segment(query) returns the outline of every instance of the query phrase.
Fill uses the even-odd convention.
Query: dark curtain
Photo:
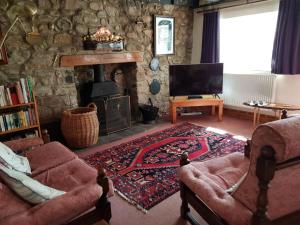
[[[272,73],[281,74],[300,74],[300,0],[281,0],[280,2],[278,15],[277,28],[275,36],[273,49],[272,60]]]
[[[219,26],[220,22],[219,17],[219,12],[210,12],[208,13],[204,13],[203,28],[202,46],[201,59],[200,63],[215,63],[219,62],[219,45],[220,40],[219,36]]]

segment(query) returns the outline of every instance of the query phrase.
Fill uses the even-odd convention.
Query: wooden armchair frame
[[[267,195],[269,186],[269,182],[273,179],[275,171],[282,169],[295,164],[300,164],[300,157],[281,163],[276,163],[275,152],[273,148],[269,146],[264,146],[261,150],[261,154],[257,161],[256,170],[256,175],[259,181],[259,192],[257,198],[257,208],[256,212],[252,215],[251,225],[299,225],[300,217],[300,210],[272,221],[269,220],[266,215],[267,207],[268,203],[268,199]],[[211,209],[191,190],[183,183],[181,181],[180,185],[181,187],[180,191],[180,195],[182,200],[181,211],[181,217],[187,220],[194,225],[200,225],[193,217],[190,212],[189,203],[209,225],[230,225],[222,218],[218,215]],[[189,164],[188,155],[185,153],[183,153],[180,162],[180,166],[183,166]],[[248,140],[245,149],[245,156],[249,158],[250,152],[250,140]]]
[[[87,225],[91,225],[101,220],[102,219],[109,223],[109,222],[111,218],[111,205],[107,198],[107,194],[109,191],[109,181],[104,169],[99,167],[98,172],[97,183],[103,188],[103,192],[101,196],[97,202],[94,209],[91,211],[75,219],[68,223],[66,224],[69,225],[83,225],[81,224]]]

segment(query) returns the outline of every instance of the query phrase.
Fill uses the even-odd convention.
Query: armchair
[[[15,151],[22,151],[29,160],[32,172],[32,177],[36,180],[44,184],[57,189],[65,191],[66,193],[53,199],[47,201],[36,205],[32,205],[18,197],[6,184],[0,177],[0,225],[11,225],[15,224],[34,225],[44,225],[61,224],[76,225],[83,224],[87,225],[92,224],[100,220],[104,220],[109,223],[111,216],[111,207],[107,197],[112,195],[112,182],[107,178],[103,169],[96,170],[88,165],[75,154],[58,142],[52,142],[45,144],[41,138],[29,138],[25,139],[11,141],[4,143]]]
[[[209,225],[295,225],[299,224],[300,218],[300,196],[297,194],[300,187],[300,136],[298,132],[300,129],[300,116],[297,116],[260,125],[254,132],[251,140],[245,148],[245,156],[241,153],[233,153],[220,158],[216,158],[202,162],[195,162],[189,163],[186,154],[183,154],[181,160],[181,166],[179,170],[179,177],[181,184],[181,196],[182,200],[181,211],[181,216],[189,221],[193,224],[199,224],[190,213],[189,205],[191,205]]]

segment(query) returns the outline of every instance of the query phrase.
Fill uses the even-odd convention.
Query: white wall
[[[193,41],[192,54],[191,63],[194,64],[200,63],[201,52],[202,46],[202,40],[203,22],[203,13],[198,13],[195,11],[194,12],[193,32]]]
[[[275,81],[274,96],[274,101],[278,103],[292,104],[300,106],[300,75],[278,75]]]

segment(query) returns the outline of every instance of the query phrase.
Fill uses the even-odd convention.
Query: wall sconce
[[[31,1],[21,1],[19,2],[18,2],[14,5],[10,7],[7,13],[9,18],[13,19],[13,22],[5,33],[0,43],[0,50],[3,45],[9,33],[16,24],[18,22],[20,23],[22,28],[26,34],[26,40],[28,43],[32,45],[39,44],[42,42],[41,34],[37,32],[37,30],[33,24],[32,28],[32,32],[26,32],[26,30],[22,22],[21,18],[31,17],[32,21],[32,24],[34,21],[34,16],[36,15],[37,11],[37,7],[35,3]]]

